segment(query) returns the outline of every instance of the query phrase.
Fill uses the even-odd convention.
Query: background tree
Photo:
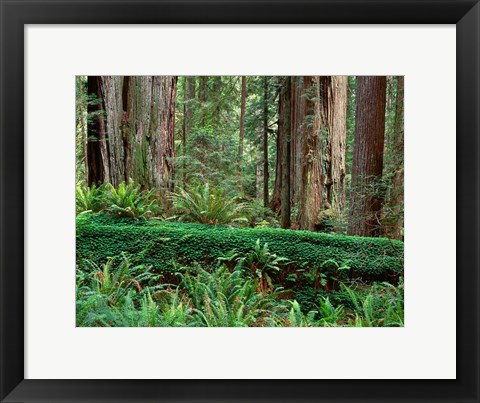
[[[268,82],[268,78],[266,75],[263,79],[264,84],[263,107],[263,173],[264,177],[263,190],[263,198],[264,206],[268,208],[269,202],[269,157],[268,134],[268,118],[269,114],[268,107],[269,99]]]
[[[88,156],[87,160],[88,164],[88,186],[99,183],[110,182],[109,162],[109,158],[105,120],[105,113],[106,109],[103,101],[102,80],[101,76],[88,76],[87,93],[90,98],[94,99],[98,99],[98,102],[89,103],[87,107],[88,114],[94,117],[88,123],[88,133],[87,152]]]
[[[285,77],[282,84],[279,102],[279,120],[278,125],[279,137],[281,140],[281,191],[281,210],[280,219],[282,228],[290,228],[291,224],[291,134],[292,124],[291,120],[292,108],[291,102],[292,86],[292,77]]]
[[[327,195],[327,200],[338,216],[343,214],[345,209],[346,193],[346,146],[347,124],[347,98],[348,76],[331,76],[331,85],[328,100],[328,123],[331,140],[330,157],[330,162],[329,177],[327,181],[330,186]]]
[[[403,231],[403,77],[293,76],[272,77],[250,76],[191,76],[178,78],[171,76],[91,76],[76,78],[77,101],[76,105],[77,179],[90,185],[108,182],[115,186],[132,179],[146,189],[153,189],[165,207],[169,208],[168,195],[176,185],[188,191],[200,184],[209,184],[211,189],[223,191],[224,195],[249,204],[256,218],[251,225],[269,215],[269,224],[286,228],[401,238]]]
[[[303,91],[296,101],[301,107],[302,112],[297,114],[298,123],[296,137],[300,139],[301,152],[296,157],[297,162],[302,168],[300,175],[300,196],[297,221],[300,228],[314,230],[325,225],[322,221],[335,216],[334,210],[338,215],[343,212],[345,200],[345,146],[346,140],[347,84],[347,78],[338,76],[323,76],[321,77],[303,77]]]
[[[383,192],[381,185],[383,166],[384,136],[385,128],[386,76],[363,76],[358,78],[355,139],[352,167],[352,178],[350,208],[349,235],[375,236],[380,234],[380,213],[382,208]]]
[[[239,141],[239,160],[241,161],[243,158],[244,143],[245,125],[245,109],[246,95],[247,81],[245,76],[241,76],[241,100],[240,119],[240,123],[239,128],[240,126]]]
[[[302,96],[297,98],[297,103],[302,104],[302,111],[297,113],[297,120],[300,115],[304,120],[297,128],[298,131],[296,137],[301,139],[296,146],[301,149],[296,154],[296,159],[300,167],[300,184],[299,211],[297,220],[301,229],[311,230],[315,230],[315,226],[318,222],[318,218],[322,205],[322,199],[324,188],[322,177],[322,157],[321,136],[326,137],[325,122],[325,111],[322,110],[321,83],[321,77],[303,77],[303,92]]]
[[[388,202],[389,212],[391,216],[391,225],[387,226],[387,231],[386,235],[392,238],[399,239],[403,239],[403,231],[404,221],[403,217],[404,205],[404,77],[400,75],[397,79],[394,123],[393,142],[392,165],[393,171],[391,177],[392,177],[389,190],[389,198]]]

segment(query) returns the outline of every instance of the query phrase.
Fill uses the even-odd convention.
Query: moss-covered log
[[[348,276],[354,278],[361,277],[364,281],[389,280],[397,278],[403,270],[403,242],[381,238],[370,238],[268,228],[264,229],[242,229],[225,226],[216,226],[153,221],[139,222],[107,215],[82,215],[77,217],[77,257],[90,259],[102,264],[110,257],[116,256],[123,252],[130,254],[141,263],[152,265],[155,271],[176,272],[181,265],[196,262],[215,263],[219,257],[234,249],[241,253],[250,251],[258,238],[262,244],[267,243],[271,252],[290,260],[289,271],[305,268],[317,267],[331,258],[339,264],[345,264],[349,266]]]

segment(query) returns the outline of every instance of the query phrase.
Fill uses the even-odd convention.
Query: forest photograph
[[[76,327],[404,327],[404,76],[75,76],[76,215]]]

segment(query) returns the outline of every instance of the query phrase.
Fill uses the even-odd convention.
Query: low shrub
[[[217,224],[229,224],[233,222],[244,221],[248,221],[244,216],[242,204],[237,203],[236,198],[228,198],[221,188],[215,189],[211,188],[208,184],[200,184],[195,187],[187,191],[182,189],[172,195],[176,217],[180,221],[219,225]]]
[[[224,264],[210,272],[199,266],[195,267],[194,270],[188,269],[185,274],[180,274],[182,279],[179,288],[184,289],[187,297],[191,300],[194,314],[198,326],[217,327],[277,326],[282,324],[287,311],[285,304],[277,300],[281,291],[276,291],[268,293],[258,291],[258,281],[244,276],[240,269],[230,271]]]
[[[101,211],[106,208],[105,195],[105,191],[106,185],[101,185],[98,187],[93,184],[90,188],[84,184],[77,184],[76,189],[76,213],[79,214],[86,212],[97,212]]]
[[[93,185],[89,187],[83,184],[78,184],[76,188],[76,215],[92,212],[102,212],[123,217],[128,217],[136,220],[143,219],[148,219],[160,214],[161,208],[159,207],[157,198],[153,190],[146,191],[142,191],[140,186],[131,180],[127,183],[122,183],[116,188],[110,184],[103,184],[97,187]]]
[[[106,185],[108,190],[106,194],[106,201],[107,205],[106,212],[123,217],[129,217],[136,220],[141,219],[148,219],[160,213],[160,208],[156,197],[153,191],[154,190],[142,191],[140,185],[136,184],[132,181],[127,182],[129,183],[122,183],[116,188],[110,184]]]
[[[137,221],[130,219],[98,214],[85,214],[77,217],[77,242],[76,246],[77,258],[84,258],[103,263],[122,252],[127,252],[144,264],[152,266],[154,271],[176,273],[178,264],[188,265],[194,262],[213,264],[228,251],[235,250],[238,254],[248,255],[258,240],[262,245],[268,243],[269,252],[288,259],[290,263],[281,270],[286,273],[307,267],[316,267],[329,260],[335,261],[340,265],[348,264],[348,278],[362,278],[364,282],[381,281],[396,282],[403,269],[403,242],[380,238],[369,238],[269,228],[261,229],[237,228],[196,224],[175,223],[160,221]]]

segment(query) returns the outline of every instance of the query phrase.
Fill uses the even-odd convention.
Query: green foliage
[[[287,325],[291,327],[312,327],[320,325],[315,319],[317,312],[313,311],[310,311],[306,314],[303,313],[298,302],[296,300],[290,301],[291,307],[289,314],[289,319],[288,317]]]
[[[362,295],[362,293],[354,290],[344,284],[341,285],[348,295],[353,305],[355,317],[349,321],[350,325],[358,327],[404,326],[404,317],[403,308],[404,304],[403,293],[403,281],[396,287],[386,282],[374,284],[368,291]]]
[[[270,228],[268,227],[276,228],[280,227],[279,222],[275,213],[269,208],[264,206],[262,201],[255,200],[249,200],[243,203],[243,208],[244,214],[248,221],[248,225],[253,228]]]
[[[353,278],[361,277],[365,281],[395,281],[403,270],[403,242],[379,238],[367,238],[271,228],[261,229],[237,228],[196,224],[174,223],[158,221],[136,221],[128,218],[122,219],[106,215],[85,214],[77,217],[77,256],[104,263],[108,257],[118,255],[123,251],[136,256],[145,264],[153,266],[154,270],[160,272],[165,271],[176,272],[176,264],[189,264],[195,262],[215,263],[219,257],[225,257],[225,251],[235,250],[239,254],[248,254],[258,239],[262,245],[268,243],[269,252],[285,258],[292,262],[289,266],[290,272],[308,267],[318,266],[332,258],[335,262],[348,262],[348,277]]]
[[[84,184],[77,184],[76,189],[76,213],[79,214],[86,212],[98,212],[104,209],[106,205],[105,198],[105,185],[101,185],[97,187],[93,184],[90,188]]]
[[[216,327],[274,326],[281,324],[282,318],[286,312],[285,306],[276,300],[280,292],[268,293],[257,292],[258,285],[256,280],[244,277],[240,270],[229,271],[225,265],[221,265],[211,273],[197,265],[194,270],[188,269],[185,274],[179,274],[182,279],[180,287],[185,289],[187,295],[191,300],[194,307],[195,320],[199,326]]]
[[[290,300],[283,299],[287,293],[280,288],[266,292],[259,291],[259,278],[245,276],[245,272],[238,267],[232,271],[224,264],[211,271],[199,265],[179,268],[183,271],[177,274],[180,280],[178,286],[160,283],[160,276],[151,273],[149,268],[142,265],[135,265],[125,254],[118,259],[110,259],[101,266],[85,260],[78,266],[76,276],[77,326],[154,327],[174,326],[179,327],[187,326],[216,327],[277,326],[307,327],[318,326],[403,326],[403,281],[396,287],[387,283],[380,283],[358,290],[343,285],[344,290],[352,301],[353,309],[347,308],[342,304],[333,304],[329,297],[320,297],[313,309],[305,310],[296,299]]]
[[[274,288],[271,275],[280,271],[282,265],[285,265],[288,261],[288,259],[278,256],[274,253],[269,252],[268,243],[264,243],[262,247],[259,239],[257,239],[253,248],[243,256],[237,254],[237,263],[236,268],[241,269],[245,269],[258,279],[259,283],[258,286],[260,292],[265,292],[267,289],[270,290]]]
[[[119,314],[119,305],[121,310],[128,310],[134,297],[142,294],[143,289],[150,284],[158,282],[160,276],[150,273],[151,268],[144,265],[133,265],[131,260],[123,253],[118,259],[109,258],[105,264],[100,265],[88,260],[83,260],[77,268],[76,281],[77,326],[120,326],[119,320],[123,315]]]
[[[95,287],[97,293],[106,297],[109,304],[114,305],[118,303],[127,293],[131,288],[135,289],[139,292],[142,291],[142,282],[151,282],[159,279],[160,275],[155,275],[150,272],[151,268],[144,265],[133,265],[130,259],[122,253],[119,264],[115,265],[115,261],[120,259],[109,258],[106,263],[100,266],[93,262],[85,259],[84,264],[90,267],[90,272],[92,275]]]
[[[222,189],[213,189],[207,184],[199,184],[189,191],[181,190],[177,193],[172,194],[176,213],[180,221],[194,222],[198,223],[219,225],[217,224],[228,224],[240,221],[246,221],[242,214],[243,205],[237,203],[235,198],[229,198],[225,196]]]
[[[339,305],[335,307],[330,301],[328,297],[324,298],[320,297],[318,301],[319,301],[319,309],[320,321],[323,326],[336,326],[342,319],[344,312],[344,305]]]
[[[140,185],[135,184],[132,180],[128,184],[122,183],[116,188],[110,184],[107,185],[108,191],[106,194],[106,198],[107,206],[106,211],[110,213],[123,217],[129,217],[136,220],[141,219],[148,219],[160,213],[160,208],[153,190],[145,191],[141,191]]]
[[[303,273],[303,277],[307,280],[308,284],[312,285],[315,293],[320,287],[326,288],[331,283],[331,287],[332,289],[335,283],[346,278],[347,271],[349,270],[348,261],[340,264],[334,259],[328,259],[318,265],[311,266],[307,269],[302,269]]]
[[[159,214],[161,210],[158,204],[157,199],[153,190],[147,191],[141,191],[140,186],[131,181],[127,184],[122,182],[117,188],[110,184],[103,184],[97,187],[93,184],[90,188],[85,185],[78,184],[76,188],[76,212],[79,214],[90,212],[103,212],[123,217],[129,217],[136,220],[151,218]]]

